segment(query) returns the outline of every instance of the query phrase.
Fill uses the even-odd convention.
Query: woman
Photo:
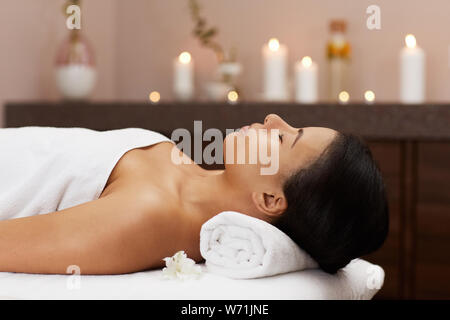
[[[104,169],[101,165],[92,165],[86,174],[82,167],[90,161],[95,164],[104,151],[113,147],[95,142],[88,159],[85,152],[78,157],[74,149],[83,147],[101,133],[91,131],[87,138],[65,145],[67,150],[58,151],[60,160],[48,163],[37,171],[43,187],[33,189],[33,199],[39,201],[33,212],[27,211],[28,199],[10,200],[8,220],[0,221],[0,271],[34,273],[65,273],[69,265],[78,265],[82,274],[118,274],[163,267],[163,258],[183,249],[193,260],[200,261],[199,236],[202,224],[221,211],[233,210],[262,219],[280,228],[315,259],[326,272],[334,273],[352,259],[376,250],[385,240],[388,229],[388,210],[382,179],[368,149],[355,137],[341,134],[331,129],[314,127],[293,128],[276,115],[268,115],[262,124],[252,124],[251,129],[278,130],[279,156],[279,169],[274,175],[260,175],[262,164],[239,164],[225,160],[225,170],[209,171],[201,168],[180,152],[186,161],[182,164],[175,164],[171,159],[174,146],[167,138],[158,138],[151,143],[138,143],[121,150],[108,160],[112,167]],[[72,179],[56,189],[57,197],[40,189],[58,180],[48,172],[62,163],[65,156],[68,163],[56,172],[73,172]],[[51,142],[40,142],[33,154],[48,158],[46,152],[51,152]],[[245,139],[248,127],[225,137],[224,150],[233,139]],[[257,130],[257,144],[271,145],[272,135],[262,134],[263,130]],[[55,135],[60,141],[70,141],[70,128]],[[89,182],[97,179],[97,171],[106,178],[90,189]],[[3,176],[12,180],[12,168],[2,168]],[[109,133],[117,135],[112,138],[120,146],[120,130]],[[246,151],[252,146],[247,143],[237,152]],[[14,189],[3,203],[16,196]],[[49,206],[45,198],[58,200]],[[0,217],[5,217],[2,206],[0,197]],[[42,212],[52,207],[54,212]],[[93,199],[78,204],[82,199]],[[8,139],[14,141],[14,133]]]

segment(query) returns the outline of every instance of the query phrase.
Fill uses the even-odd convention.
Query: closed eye
[[[283,137],[284,135],[283,134],[279,134],[279,138],[281,143],[283,142]]]
[[[297,135],[292,145],[291,146],[292,149],[296,143],[301,137],[303,134],[303,130],[301,127],[298,131]]]

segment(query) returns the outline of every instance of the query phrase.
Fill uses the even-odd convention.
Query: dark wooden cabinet
[[[384,286],[376,296],[380,298],[450,299],[450,143],[435,141],[424,141],[422,142],[394,142],[371,142],[370,147],[379,164],[387,186],[390,208],[390,232],[387,240],[381,249],[365,258],[370,261],[380,264],[386,272],[386,280]]]
[[[192,131],[194,120],[202,120],[203,131],[209,128],[227,129],[236,128],[255,122],[261,122],[268,113],[278,113],[295,127],[314,126],[330,127],[340,131],[357,134],[366,139],[383,174],[387,188],[390,208],[390,228],[388,238],[380,250],[364,258],[383,267],[386,273],[384,286],[374,298],[383,299],[450,299],[450,105],[440,104],[414,105],[386,104],[365,105],[361,104],[340,105],[328,104],[309,105],[270,103],[240,103],[234,106],[223,103],[166,103],[154,105],[146,103],[10,103],[5,106],[6,127],[35,126],[84,127],[99,130],[104,130],[128,127],[140,127],[160,132],[170,137],[172,131],[177,128],[185,128]]]
[[[400,239],[401,229],[401,214],[400,210],[401,206],[401,149],[399,143],[395,142],[371,141],[369,146],[378,165],[383,175],[387,191],[390,214],[390,224],[388,237],[382,248],[376,252],[363,258],[382,266],[385,272],[385,282],[383,287],[377,295],[377,298],[392,299],[398,298],[401,293],[401,285],[402,281],[401,277],[400,266],[401,243]]]
[[[450,203],[450,144],[439,142],[418,143],[417,224],[416,236],[417,235],[415,286],[416,298],[445,298],[450,299]]]

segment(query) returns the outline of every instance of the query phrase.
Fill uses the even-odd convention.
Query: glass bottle
[[[348,91],[350,59],[351,47],[346,38],[346,33],[347,25],[345,20],[332,20],[330,24],[330,39],[327,45],[327,56],[329,63],[329,99],[332,101],[337,101],[340,92],[344,91]]]

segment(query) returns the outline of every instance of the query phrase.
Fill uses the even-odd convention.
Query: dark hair
[[[274,224],[289,236],[318,263],[325,272],[333,274],[346,265],[353,259],[377,250],[383,243],[387,236],[389,225],[389,214],[384,184],[379,170],[373,159],[369,148],[357,137],[352,135],[339,133],[318,159],[306,168],[301,169],[285,181],[283,189],[288,205],[287,209]]]

